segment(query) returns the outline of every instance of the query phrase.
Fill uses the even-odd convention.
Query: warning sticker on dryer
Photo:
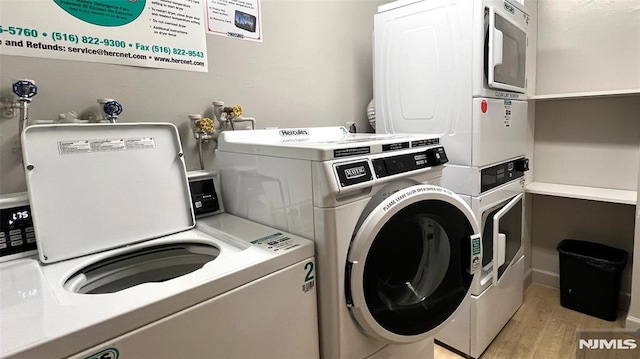
[[[268,236],[260,238],[250,242],[251,243],[258,246],[276,253],[288,250],[299,246],[299,244],[295,243],[293,239],[279,232]]]
[[[124,138],[110,139],[84,140],[64,141],[59,141],[58,146],[59,154],[63,155],[70,154],[108,152],[142,149],[155,149],[155,139],[152,137],[143,137],[141,138],[136,138],[122,139]]]
[[[390,200],[386,202],[382,208],[385,213],[403,200],[412,196],[427,193],[442,193],[451,196],[454,194],[451,191],[441,187],[424,185],[406,188],[404,191],[397,192]]]
[[[510,100],[505,100],[504,103],[505,112],[504,121],[504,126],[506,127],[510,127],[511,125],[512,104],[512,101]]]

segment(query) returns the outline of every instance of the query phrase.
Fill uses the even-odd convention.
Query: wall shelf
[[[636,205],[637,195],[636,191],[603,188],[558,184],[539,182],[530,182],[525,188],[527,193],[569,198],[581,199],[605,202]]]
[[[602,97],[631,96],[636,95],[640,95],[640,89],[626,89],[624,90],[596,91],[588,92],[568,93],[554,94],[540,95],[536,95],[528,97],[529,100],[552,100],[575,99],[593,98]]]

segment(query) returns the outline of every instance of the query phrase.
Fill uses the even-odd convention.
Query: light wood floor
[[[626,313],[620,313],[616,322],[606,321],[561,307],[559,290],[536,284],[531,284],[525,292],[524,303],[491,344],[482,356],[481,359],[554,359],[575,358],[577,345],[576,334],[576,329],[623,328],[624,324]],[[465,358],[436,345],[435,354],[435,359],[458,359]]]

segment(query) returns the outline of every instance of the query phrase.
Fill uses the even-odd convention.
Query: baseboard
[[[533,283],[541,284],[550,287],[559,289],[559,274],[539,269],[532,269],[532,279]]]
[[[628,315],[626,319],[625,328],[632,329],[640,329],[640,319],[632,316]]]

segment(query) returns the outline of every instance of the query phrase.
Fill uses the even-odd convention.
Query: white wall
[[[537,67],[537,95],[548,94],[640,88],[640,8],[640,2],[635,0],[539,0],[538,11],[539,15],[538,26]]]
[[[388,2],[384,0],[262,0],[264,43],[254,43],[208,35],[209,73],[202,73],[22,57],[0,56],[0,96],[12,96],[10,86],[17,79],[28,78],[36,81],[40,91],[31,104],[31,120],[53,119],[60,113],[71,111],[82,112],[96,106],[96,98],[112,97],[125,106],[120,122],[155,121],[169,121],[179,126],[189,170],[199,168],[195,141],[190,133],[187,115],[191,113],[211,115],[210,107],[212,100],[221,100],[229,104],[242,104],[246,116],[256,117],[259,127],[271,126],[286,127],[343,125],[347,121],[356,121],[362,131],[371,131],[366,118],[366,107],[372,96],[372,47],[373,16],[379,5]],[[10,120],[0,119],[0,194],[26,190],[20,159],[12,150],[17,139],[18,117]],[[208,145],[209,165],[214,147]]]
[[[534,156],[536,160],[533,181],[629,190],[635,191],[637,183],[640,136],[640,96],[544,101],[536,101],[535,147]]]
[[[640,3],[636,0],[591,1],[587,0],[538,0],[538,13],[536,95],[613,90],[640,89]],[[640,95],[625,97],[605,97],[529,102],[535,106],[534,165],[534,181],[629,190],[636,190],[638,181],[638,164],[640,156]],[[537,195],[533,195],[531,217],[533,281],[557,287],[559,270],[556,246],[562,239],[570,238],[602,243],[633,252],[636,206]],[[629,300],[633,260],[631,256],[622,277],[623,300]],[[632,298],[632,307],[640,308],[640,298]]]

